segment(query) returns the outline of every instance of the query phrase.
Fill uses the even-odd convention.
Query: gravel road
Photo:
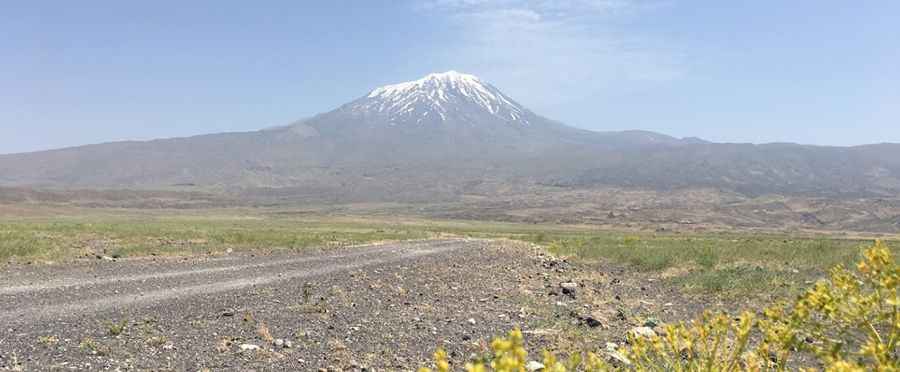
[[[219,294],[267,285],[290,285],[307,278],[337,274],[361,268],[414,260],[420,257],[466,248],[466,243],[459,241],[431,241],[420,244],[387,245],[378,247],[368,247],[354,251],[305,257],[240,257],[209,260],[198,264],[191,262],[152,264],[137,262],[120,265],[88,265],[47,269],[29,272],[25,275],[8,274],[0,282],[0,322],[12,325],[26,325],[44,322],[61,322],[69,318],[131,309],[189,299],[198,296]]]
[[[437,346],[448,348],[457,358],[477,356],[491,337],[528,322],[525,306],[530,293],[516,271],[529,267],[540,270],[541,260],[520,248],[504,248],[502,243],[480,240],[448,239],[365,246],[300,253],[238,254],[216,257],[164,258],[121,260],[87,260],[64,265],[7,267],[0,270],[0,370],[171,370],[175,371],[266,370],[414,370],[427,360]],[[544,282],[534,282],[537,291]]]
[[[520,326],[532,351],[547,347],[575,350],[603,346],[608,341],[620,342],[626,330],[653,316],[666,320],[683,318],[685,306],[671,304],[679,295],[652,278],[614,266],[570,264],[522,242],[469,239],[443,239],[295,252],[248,253],[180,258],[148,258],[113,261],[100,259],[53,265],[13,265],[0,268],[0,370],[42,371],[97,370],[144,371],[412,371],[428,362],[435,348],[444,348],[456,364],[485,356],[491,338]]]

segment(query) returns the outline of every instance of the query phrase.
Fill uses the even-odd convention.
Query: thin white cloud
[[[530,103],[546,108],[630,83],[640,84],[666,82],[681,77],[683,73],[678,52],[669,43],[627,29],[623,26],[630,18],[647,16],[664,3],[632,0],[433,0],[423,4],[419,10],[434,15],[448,17],[457,28],[460,42],[449,48],[441,58],[458,69],[489,75],[491,80]]]

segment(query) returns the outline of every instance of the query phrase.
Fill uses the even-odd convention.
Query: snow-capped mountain
[[[352,147],[365,158],[382,157],[392,153],[402,158],[413,152],[428,157],[456,157],[463,156],[485,158],[496,156],[518,157],[521,153],[533,154],[550,149],[568,148],[572,145],[607,146],[674,143],[679,141],[668,136],[647,132],[598,133],[570,127],[535,114],[493,85],[476,76],[454,71],[429,74],[419,79],[375,88],[365,95],[336,109],[289,126],[291,133],[307,137],[318,137],[337,147]]]
[[[367,96],[352,103],[344,109],[360,115],[377,116],[387,120],[391,125],[404,124],[438,124],[450,122],[473,125],[486,119],[499,120],[514,125],[528,125],[530,113],[522,106],[488,83],[475,76],[454,71],[434,73],[417,80],[379,87],[370,92]]]
[[[141,142],[118,142],[26,154],[0,155],[0,186],[104,187],[170,187],[174,185],[209,186],[213,189],[260,188],[265,193],[319,201],[344,200],[365,201],[450,199],[483,187],[510,190],[529,183],[562,187],[605,185],[654,188],[711,187],[751,194],[801,192],[822,195],[877,193],[896,195],[900,187],[900,147],[894,145],[843,149],[788,145],[713,144],[695,139],[681,139],[645,131],[595,132],[567,126],[533,113],[491,84],[475,76],[452,71],[427,75],[421,79],[376,88],[337,108],[290,125],[251,132],[218,134]],[[604,122],[599,112],[593,125],[618,125]]]
[[[592,137],[590,132],[572,128],[536,115],[491,84],[473,75],[452,71],[429,74],[419,79],[375,88],[365,95],[334,110],[297,123],[289,128],[305,136],[318,136],[338,142],[342,146],[353,146],[359,148],[376,146],[379,156],[386,151],[394,151],[399,153],[422,152],[428,155],[465,154],[467,148],[478,153],[518,150],[532,152],[537,149]]]

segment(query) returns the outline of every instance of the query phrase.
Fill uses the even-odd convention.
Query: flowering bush
[[[629,346],[601,352],[590,351],[583,355],[576,354],[561,362],[550,352],[543,352],[543,363],[529,362],[522,333],[518,330],[511,331],[507,337],[492,341],[493,358],[488,362],[473,362],[465,365],[465,370],[471,372],[495,371],[500,372],[518,372],[537,369],[550,372],[627,370],[642,371],[779,371],[790,369],[824,369],[828,371],[900,371],[900,310],[897,293],[900,271],[886,245],[878,241],[864,253],[854,272],[840,266],[831,270],[828,278],[818,282],[792,303],[776,303],[757,314],[747,311],[733,318],[725,314],[706,313],[695,321],[663,326],[658,337],[629,336]],[[438,350],[435,354],[436,372],[448,372],[452,369],[445,352]],[[427,367],[419,372],[432,372]]]

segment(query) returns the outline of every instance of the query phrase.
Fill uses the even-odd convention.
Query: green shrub
[[[123,319],[119,322],[111,322],[107,323],[108,334],[112,336],[118,336],[122,334],[125,330],[127,325],[127,319]]]

